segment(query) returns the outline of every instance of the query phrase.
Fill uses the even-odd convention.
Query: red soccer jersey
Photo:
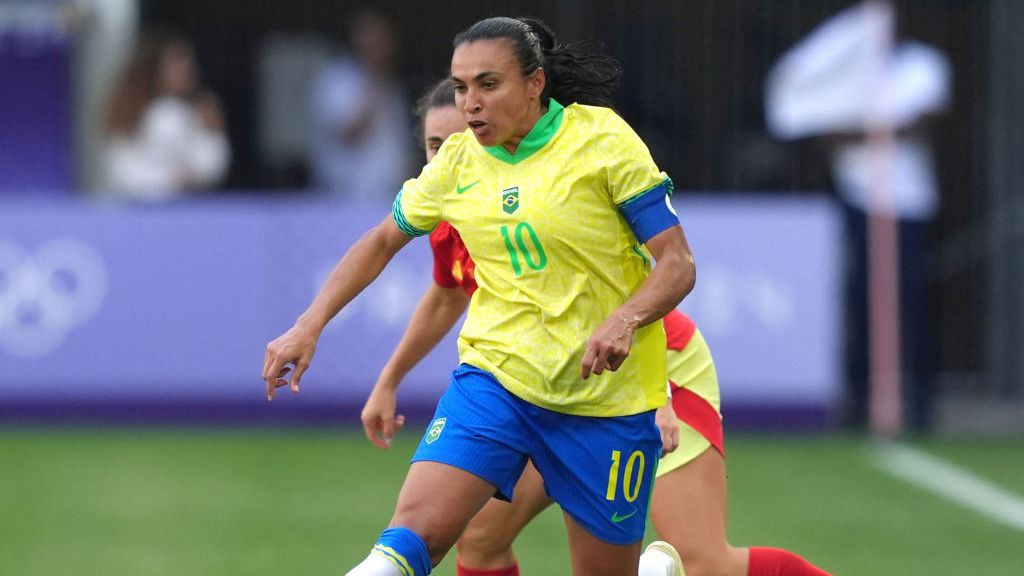
[[[441,221],[429,237],[430,243],[434,258],[434,278],[436,283],[445,288],[463,288],[470,297],[477,288],[474,274],[475,264],[470,257],[469,253],[458,232],[449,223]]]

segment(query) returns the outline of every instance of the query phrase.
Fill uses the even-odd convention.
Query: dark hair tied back
[[[603,46],[597,41],[585,41],[568,44],[559,44],[553,31],[543,22],[537,19],[526,17],[515,18],[497,17],[479,21],[455,37],[454,46],[473,41],[503,38],[510,40],[524,76],[531,74],[538,68],[545,68],[546,85],[541,97],[545,101],[549,96],[565,106],[574,103],[609,107],[613,107],[613,94],[619,83],[622,71],[618,61],[603,53]]]

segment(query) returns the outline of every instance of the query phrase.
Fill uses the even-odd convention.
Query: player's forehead
[[[426,138],[437,137],[444,139],[451,134],[456,132],[460,132],[466,129],[466,123],[461,114],[453,104],[452,106],[444,106],[434,107],[428,110],[424,118],[424,132]]]
[[[507,75],[518,70],[519,64],[514,52],[511,40],[503,38],[488,39],[465,42],[456,47],[453,54],[451,66],[451,74],[453,79],[465,83],[492,75]]]

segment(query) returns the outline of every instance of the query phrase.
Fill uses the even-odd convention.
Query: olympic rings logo
[[[14,356],[25,358],[37,358],[49,354],[62,344],[72,329],[86,322],[99,310],[106,296],[108,279],[105,265],[96,250],[83,242],[70,238],[55,238],[30,253],[14,242],[0,238],[0,349]]]

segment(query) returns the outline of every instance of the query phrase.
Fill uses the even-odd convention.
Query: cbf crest
[[[431,444],[439,438],[445,425],[446,418],[438,418],[432,422],[425,439],[427,444]]]
[[[502,191],[502,199],[503,209],[506,213],[511,214],[517,210],[519,206],[519,191],[518,187],[511,187],[513,188],[508,188]]]

